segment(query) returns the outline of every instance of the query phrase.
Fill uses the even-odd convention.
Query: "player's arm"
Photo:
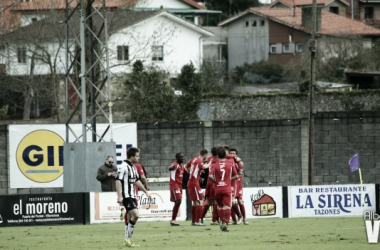
[[[244,167],[244,163],[241,159],[240,157],[236,157],[236,161],[240,168],[243,168]]]
[[[186,170],[187,169],[188,172],[190,172],[190,168],[191,166],[192,160],[188,161],[184,166]]]
[[[231,181],[235,180],[239,178],[237,171],[235,167],[232,167],[232,174]]]
[[[215,182],[216,178],[215,180],[214,169],[216,167],[213,166],[209,168],[209,174],[208,179],[214,182]]]
[[[117,179],[116,180],[116,185],[117,199],[117,203],[121,204],[123,200],[122,193],[122,187],[121,180]]]
[[[210,167],[212,163],[211,162],[207,162],[209,163],[203,164],[202,169],[206,169],[210,168]]]
[[[135,184],[140,188],[138,189],[142,191],[147,195],[148,199],[151,199],[151,197],[147,190],[144,186],[142,182],[139,180],[138,179],[136,183]]]
[[[168,170],[170,171],[175,170],[176,166],[177,165],[171,165]]]
[[[147,177],[146,179],[145,175],[141,175],[140,178],[141,183],[143,184],[146,190],[149,190],[147,186]]]

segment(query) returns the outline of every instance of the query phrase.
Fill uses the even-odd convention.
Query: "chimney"
[[[312,6],[304,6],[300,9],[302,9],[302,26],[303,26],[307,28],[312,29]],[[317,21],[316,19],[317,24],[316,31],[319,31],[321,28],[321,12],[322,6],[317,6],[317,16],[316,14]]]

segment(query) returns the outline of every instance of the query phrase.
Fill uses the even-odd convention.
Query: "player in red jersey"
[[[210,178],[215,181],[215,196],[218,206],[219,216],[222,221],[222,223],[220,227],[222,231],[229,231],[228,228],[229,221],[231,214],[232,194],[231,185],[231,181],[237,179],[238,177],[236,169],[233,164],[230,160],[226,160],[226,151],[222,146],[218,150],[218,156],[219,160],[214,163],[212,168],[210,172]]]
[[[205,216],[210,206],[213,206],[213,210],[212,219],[211,225],[218,225],[219,223],[217,222],[218,216],[217,205],[215,201],[215,186],[215,182],[209,178],[207,182],[205,193],[205,198],[206,204],[204,205],[201,219],[202,223]],[[211,150],[212,155],[208,157],[207,162],[212,164],[211,165],[209,169],[209,173],[211,170],[213,162],[214,163],[218,160],[217,153],[217,147],[213,147]]]
[[[182,153],[178,153],[175,155],[176,161],[173,162],[169,168],[170,174],[170,201],[175,203],[174,204],[174,205],[172,213],[172,219],[170,223],[171,226],[179,226],[179,225],[176,221],[176,219],[182,199],[182,185],[183,175],[184,171],[188,171],[187,170],[182,164],[184,161],[184,156]]]
[[[237,155],[238,152],[237,151],[235,148],[231,148],[229,152],[231,154],[229,155],[234,155],[236,157],[236,161],[235,166],[237,170],[239,177],[235,182],[236,182],[236,187],[235,198],[237,199],[237,203],[239,207],[240,211],[242,215],[244,225],[248,225],[248,221],[246,220],[246,216],[244,203],[243,198],[243,170],[244,164],[242,160]]]
[[[232,211],[231,215],[233,222],[234,225],[238,225],[242,223],[242,215],[239,209],[239,207],[235,199],[236,196],[237,186],[236,180],[232,180],[231,184],[232,194]],[[225,149],[227,154],[226,157],[226,161],[232,162],[230,163],[236,168],[237,161],[240,160],[237,156],[229,153],[230,151],[230,147],[227,145],[223,146]],[[238,216],[238,220],[236,220],[236,215]]]
[[[189,169],[189,179],[187,185],[189,195],[192,202],[192,206],[191,210],[192,214],[192,225],[197,226],[204,226],[200,221],[202,214],[203,209],[201,203],[203,199],[203,195],[199,183],[201,171],[210,167],[210,164],[204,164],[204,160],[206,159],[208,152],[206,149],[202,149],[199,156],[194,158],[185,164],[185,168]]]

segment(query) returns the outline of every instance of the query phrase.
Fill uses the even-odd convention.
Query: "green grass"
[[[295,250],[311,250],[316,249],[320,250],[331,249],[353,250],[364,249],[379,249],[380,244],[367,244],[364,222],[362,218],[339,217],[341,218],[309,218],[287,219],[267,219],[249,220],[250,225],[229,226],[230,232],[222,232],[218,226],[192,227],[189,221],[183,222],[181,227],[170,227],[168,222],[138,222],[134,230],[133,241],[140,245],[140,249],[153,249],[157,250],[166,249],[178,250],[193,249],[223,249],[240,250],[247,249],[280,250],[284,249]],[[0,249],[47,249],[51,250],[66,249],[123,249],[124,227],[123,223],[115,223],[113,224],[76,225],[21,227],[9,227],[0,229]]]

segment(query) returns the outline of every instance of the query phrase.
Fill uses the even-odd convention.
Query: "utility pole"
[[[308,185],[312,185],[312,174],[313,164],[314,132],[314,99],[315,77],[316,51],[317,49],[316,39],[317,21],[318,23],[317,16],[317,4],[316,0],[313,0],[312,11],[312,31],[311,38],[309,41],[309,48],[311,55],[311,72],[310,76],[309,95],[309,123],[308,130],[309,128],[308,159]]]

